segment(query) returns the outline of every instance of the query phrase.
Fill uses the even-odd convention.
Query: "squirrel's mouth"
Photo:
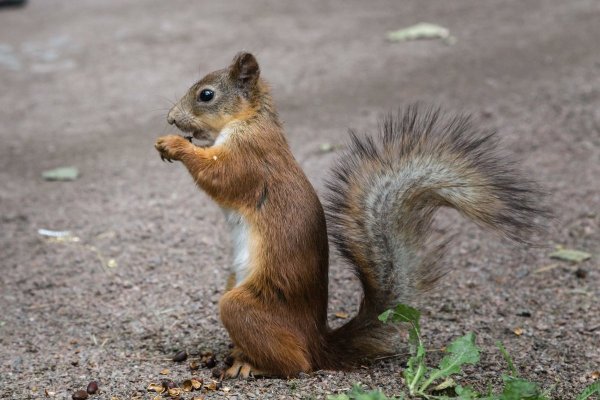
[[[214,140],[207,131],[199,129],[194,130],[189,132],[185,132],[184,137],[191,143],[199,147],[208,147],[214,144]]]

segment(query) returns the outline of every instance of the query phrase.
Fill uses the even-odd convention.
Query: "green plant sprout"
[[[549,395],[553,388],[542,390],[538,384],[527,380],[520,377],[512,359],[500,341],[496,344],[507,365],[508,372],[502,375],[503,387],[501,393],[494,394],[490,386],[487,394],[482,394],[469,387],[465,387],[456,384],[452,376],[461,373],[464,365],[474,365],[478,363],[480,358],[480,350],[475,343],[475,334],[469,333],[452,341],[445,351],[446,355],[442,359],[436,368],[429,367],[425,361],[426,350],[421,337],[419,321],[421,312],[405,304],[400,304],[393,309],[387,310],[378,317],[384,323],[403,323],[409,325],[409,347],[412,355],[407,362],[407,367],[403,370],[403,375],[409,396],[431,400],[474,400],[550,400]],[[398,398],[389,398],[379,391],[366,392],[360,385],[355,385],[349,393],[328,397],[329,400],[389,400]],[[576,400],[585,400],[600,396],[600,381],[586,387]],[[401,392],[399,399],[404,399],[406,394]],[[438,395],[443,391],[452,395]],[[440,382],[435,387],[431,387],[435,382]]]

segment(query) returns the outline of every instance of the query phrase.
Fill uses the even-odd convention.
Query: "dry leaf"
[[[587,260],[591,258],[591,254],[583,251],[568,249],[560,249],[550,254],[550,258],[577,263]]]
[[[50,170],[44,171],[42,174],[43,179],[49,181],[72,181],[78,178],[79,172],[76,167],[60,167]]]
[[[521,336],[523,333],[524,332],[522,328],[518,327],[514,329],[513,328],[513,333],[518,336]]]
[[[446,39],[450,38],[450,34],[447,28],[435,24],[425,23],[419,23],[417,24],[397,31],[389,32],[388,33],[387,37],[389,41],[406,41],[424,39]]]
[[[551,264],[539,268],[533,271],[533,273],[540,273],[544,272],[549,271],[558,267],[560,265],[558,264]]]

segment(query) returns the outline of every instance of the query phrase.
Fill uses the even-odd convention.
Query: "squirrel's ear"
[[[239,52],[234,58],[229,68],[230,77],[241,87],[248,88],[253,87],[257,82],[260,72],[259,66],[255,58],[252,54],[245,52]]]

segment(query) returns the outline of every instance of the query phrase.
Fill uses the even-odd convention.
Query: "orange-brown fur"
[[[243,125],[243,130],[233,135],[223,144],[205,148],[197,147],[179,135],[171,135],[159,138],[155,146],[166,159],[179,160],[186,166],[196,183],[222,207],[234,210],[244,217],[250,226],[251,262],[249,275],[242,284],[229,290],[220,301],[220,316],[235,345],[234,356],[265,373],[283,376],[290,376],[313,369],[319,361],[315,356],[322,353],[323,338],[327,331],[326,312],[328,293],[328,247],[323,209],[314,190],[290,152],[279,123],[272,121],[271,109],[262,109],[243,98],[236,107],[233,115],[221,115],[204,119],[219,132],[227,124]],[[261,83],[254,88],[256,96],[268,97],[267,86]],[[263,206],[258,206],[266,186],[267,197]]]
[[[168,121],[197,138],[210,139],[214,145],[200,148],[179,135],[162,136],[154,145],[164,159],[182,161],[199,187],[221,206],[236,213],[248,229],[248,259],[244,278],[232,274],[219,306],[221,319],[234,344],[235,365],[226,372],[228,377],[245,376],[252,372],[286,377],[321,368],[345,369],[355,367],[362,359],[390,352],[390,330],[377,321],[377,315],[399,299],[408,299],[412,293],[430,286],[441,275],[435,264],[437,253],[420,259],[418,251],[426,237],[432,214],[441,205],[453,206],[480,223],[489,225],[518,240],[520,231],[532,228],[536,209],[529,197],[534,191],[515,180],[510,169],[496,169],[499,160],[488,154],[493,148],[487,137],[469,133],[465,121],[457,120],[438,128],[437,114],[429,113],[422,118],[410,109],[396,121],[387,122],[381,149],[370,139],[354,139],[352,152],[337,169],[338,181],[332,185],[333,194],[330,212],[335,241],[341,252],[355,267],[365,293],[358,315],[336,331],[327,327],[328,275],[328,238],[324,212],[316,193],[291,153],[272,103],[268,87],[259,76],[258,64],[252,55],[240,52],[228,68],[211,73],[195,84],[169,113]],[[215,96],[206,102],[198,96],[206,89],[212,90]],[[436,137],[431,131],[435,128],[443,132]]]

